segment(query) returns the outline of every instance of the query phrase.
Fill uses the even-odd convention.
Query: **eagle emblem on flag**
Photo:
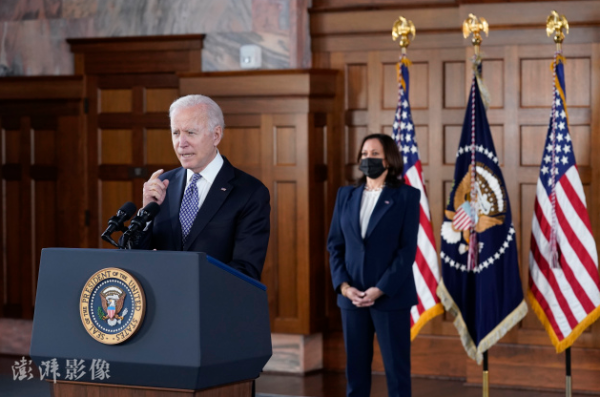
[[[474,209],[471,203],[471,166],[458,185],[453,200],[453,212],[450,208],[445,211],[446,219],[442,227],[442,239],[449,244],[456,244],[462,241],[459,250],[463,255],[468,249],[470,228],[474,225],[476,233],[481,233],[495,226],[502,225],[505,220],[507,208],[507,196],[503,185],[497,175],[484,163],[476,162],[476,204]]]

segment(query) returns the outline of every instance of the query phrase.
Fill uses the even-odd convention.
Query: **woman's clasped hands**
[[[379,288],[375,287],[370,288],[365,291],[361,291],[356,288],[344,283],[341,288],[342,295],[352,301],[353,304],[357,307],[367,307],[372,306],[375,302],[375,300],[382,296],[383,292]]]

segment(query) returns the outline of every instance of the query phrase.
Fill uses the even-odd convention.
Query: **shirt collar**
[[[206,166],[204,170],[199,173],[211,186],[214,181],[224,162],[223,158],[217,149],[217,153],[214,159]],[[194,173],[191,169],[187,169],[186,185],[189,183]]]

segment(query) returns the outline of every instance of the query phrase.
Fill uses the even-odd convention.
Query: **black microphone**
[[[160,212],[160,205],[155,202],[151,202],[143,208],[138,211],[137,216],[132,219],[128,228],[123,235],[123,246],[127,245],[131,238],[137,235],[143,231],[147,223],[153,220],[156,215]]]
[[[127,202],[118,210],[116,215],[111,217],[108,221],[108,226],[106,230],[102,234],[102,239],[108,242],[117,247],[119,247],[117,243],[111,238],[112,233],[116,231],[123,231],[127,230],[123,223],[131,218],[138,208],[131,202]]]

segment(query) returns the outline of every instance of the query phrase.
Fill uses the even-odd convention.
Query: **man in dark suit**
[[[257,179],[232,166],[230,162],[218,152],[217,146],[223,137],[224,124],[222,111],[214,101],[203,95],[190,95],[177,99],[170,107],[171,130],[173,146],[182,167],[164,173],[158,169],[143,186],[143,206],[156,201],[161,207],[161,211],[147,227],[142,237],[135,248],[164,250],[204,252],[237,270],[257,280],[260,278],[266,255],[270,229],[270,197],[268,189]]]

